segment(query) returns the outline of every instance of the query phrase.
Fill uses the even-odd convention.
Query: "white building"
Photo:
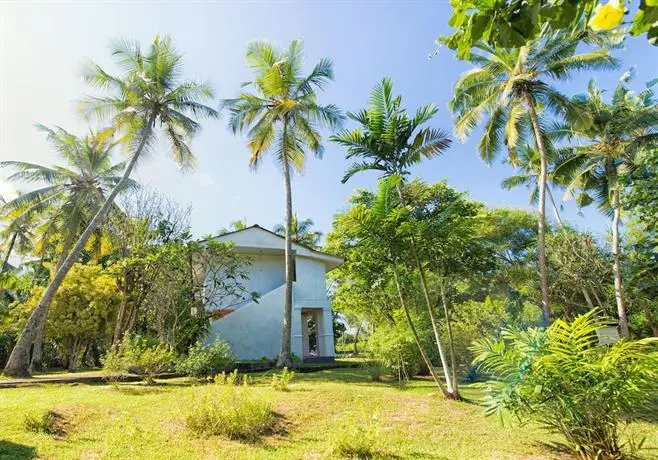
[[[249,279],[245,282],[246,292],[259,294],[256,301],[252,300],[230,307],[217,304],[211,300],[205,307],[210,310],[221,310],[222,318],[212,321],[210,339],[219,338],[230,343],[236,359],[246,360],[276,357],[279,352],[282,335],[285,283],[285,239],[281,236],[255,225],[245,229],[218,236],[217,241],[232,242],[237,253],[248,256],[252,262],[248,270]],[[342,263],[342,259],[293,243],[295,265],[294,270],[291,348],[293,354],[305,361],[334,359],[334,342],[332,314],[326,288],[326,273]]]

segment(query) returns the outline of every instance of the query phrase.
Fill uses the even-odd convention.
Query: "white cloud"
[[[10,200],[16,197],[17,195],[16,189],[8,182],[6,180],[0,179],[0,196],[6,200]]]

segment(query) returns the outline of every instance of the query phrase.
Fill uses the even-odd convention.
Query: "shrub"
[[[482,340],[475,342],[472,348],[476,356],[475,362],[496,379],[487,383],[488,394],[487,414],[509,411],[523,419],[534,419],[550,430],[558,432],[565,438],[567,446],[583,458],[622,458],[633,443],[626,445],[620,440],[621,429],[636,415],[651,409],[652,398],[656,397],[658,390],[658,352],[655,348],[658,339],[652,338],[635,341],[623,340],[611,345],[598,345],[597,331],[609,322],[596,316],[598,311],[594,310],[586,314],[579,316],[570,324],[558,319],[545,331],[537,329],[519,330],[503,330],[502,340]]]
[[[293,380],[295,375],[295,371],[289,371],[287,367],[284,367],[280,375],[276,373],[273,374],[272,379],[271,385],[275,390],[282,391],[289,391],[289,385]]]
[[[219,373],[229,367],[232,362],[232,355],[230,346],[226,341],[217,340],[209,345],[204,345],[198,342],[190,349],[188,355],[182,358],[177,364],[177,371],[198,380],[207,379]]]
[[[385,365],[378,361],[372,361],[364,364],[364,368],[373,382],[382,382],[382,376],[387,374],[389,370]]]
[[[405,323],[401,323],[405,327],[393,326],[383,326],[379,328],[369,337],[367,345],[367,352],[370,357],[378,361],[394,375],[400,381],[408,379],[418,374],[421,370],[426,368],[413,337]]]
[[[259,399],[252,398],[242,389],[233,387],[221,388],[212,386],[202,400],[193,406],[186,418],[186,428],[196,435],[201,436],[219,435],[232,439],[247,441],[255,441],[262,435],[272,430],[276,422],[276,417],[269,403]]]
[[[63,433],[62,423],[62,417],[51,409],[37,414],[27,414],[24,419],[24,426],[26,430],[36,433],[43,433],[51,435],[58,435]]]
[[[333,436],[332,442],[333,454],[337,457],[363,459],[382,458],[386,457],[381,448],[381,436],[377,417],[373,415],[361,417],[358,421],[351,418],[344,419],[341,424],[341,430]]]
[[[234,368],[234,371],[228,374],[224,371],[214,377],[214,383],[220,385],[238,385],[241,380],[238,370]],[[246,378],[246,375],[242,376]]]
[[[115,344],[105,357],[103,361],[103,371],[107,378],[113,380],[132,372],[137,374],[144,375],[148,384],[154,384],[154,377],[172,367],[174,360],[174,355],[166,343],[147,339],[139,336],[134,336],[127,334],[119,344]]]

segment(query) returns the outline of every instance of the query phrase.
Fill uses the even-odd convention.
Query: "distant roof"
[[[273,250],[280,251],[284,249],[285,237],[279,234],[255,224],[246,228],[224,233],[213,238],[216,240],[228,240],[233,242],[238,250],[242,248],[254,248],[266,250]],[[293,242],[292,245],[297,255],[315,259],[322,260],[330,271],[343,263],[345,259],[322,252],[302,244]],[[269,241],[260,239],[256,241],[245,238],[241,238],[235,239],[234,237],[240,234],[246,235],[249,231],[263,232],[263,235],[267,235]],[[276,244],[272,238],[272,237],[276,237]]]

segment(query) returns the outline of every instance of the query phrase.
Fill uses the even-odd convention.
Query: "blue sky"
[[[75,113],[73,101],[87,91],[78,74],[82,60],[89,58],[113,70],[108,48],[110,39],[120,37],[135,39],[146,45],[156,33],[172,35],[178,49],[184,53],[185,76],[211,81],[218,98],[233,97],[250,75],[243,62],[246,43],[259,38],[283,45],[298,37],[304,40],[308,68],[324,56],[333,58],[336,79],[320,97],[322,103],[333,103],[348,111],[364,107],[371,87],[384,76],[391,77],[406,106],[413,110],[418,106],[432,101],[441,108],[432,125],[452,131],[452,119],[447,107],[455,79],[469,66],[457,60],[451,51],[445,49],[433,57],[437,35],[448,33],[447,21],[451,11],[448,1],[350,2],[233,2],[100,2],[0,4],[0,157],[53,165],[57,159],[32,124],[58,125],[82,135],[87,128]],[[192,204],[192,229],[195,235],[205,235],[239,218],[268,227],[283,221],[283,180],[273,161],[266,161],[257,173],[249,170],[245,139],[228,132],[225,119],[205,122],[203,131],[192,144],[198,160],[197,170],[183,175],[163,152],[156,152],[140,165],[136,178],[183,204]],[[432,183],[446,178],[449,184],[490,206],[529,208],[526,190],[505,191],[498,185],[511,171],[505,164],[486,165],[476,154],[477,131],[467,143],[455,142],[450,151],[440,158],[425,162],[413,171],[414,175]],[[329,231],[333,214],[344,208],[348,196],[356,187],[374,187],[376,173],[362,174],[344,185],[339,182],[348,164],[340,147],[327,142],[324,160],[309,158],[305,173],[293,179],[293,205],[300,216],[312,218],[321,231]],[[613,87],[625,68],[637,66],[636,86],[658,75],[658,50],[641,38],[631,38],[624,49],[615,52],[625,63],[619,71],[595,75],[600,87]],[[607,232],[607,221],[592,209],[579,216],[572,202],[565,203],[564,215],[576,226],[599,233]],[[584,74],[560,87],[567,95],[583,91],[592,75]],[[0,181],[0,193],[11,193],[11,185]]]

